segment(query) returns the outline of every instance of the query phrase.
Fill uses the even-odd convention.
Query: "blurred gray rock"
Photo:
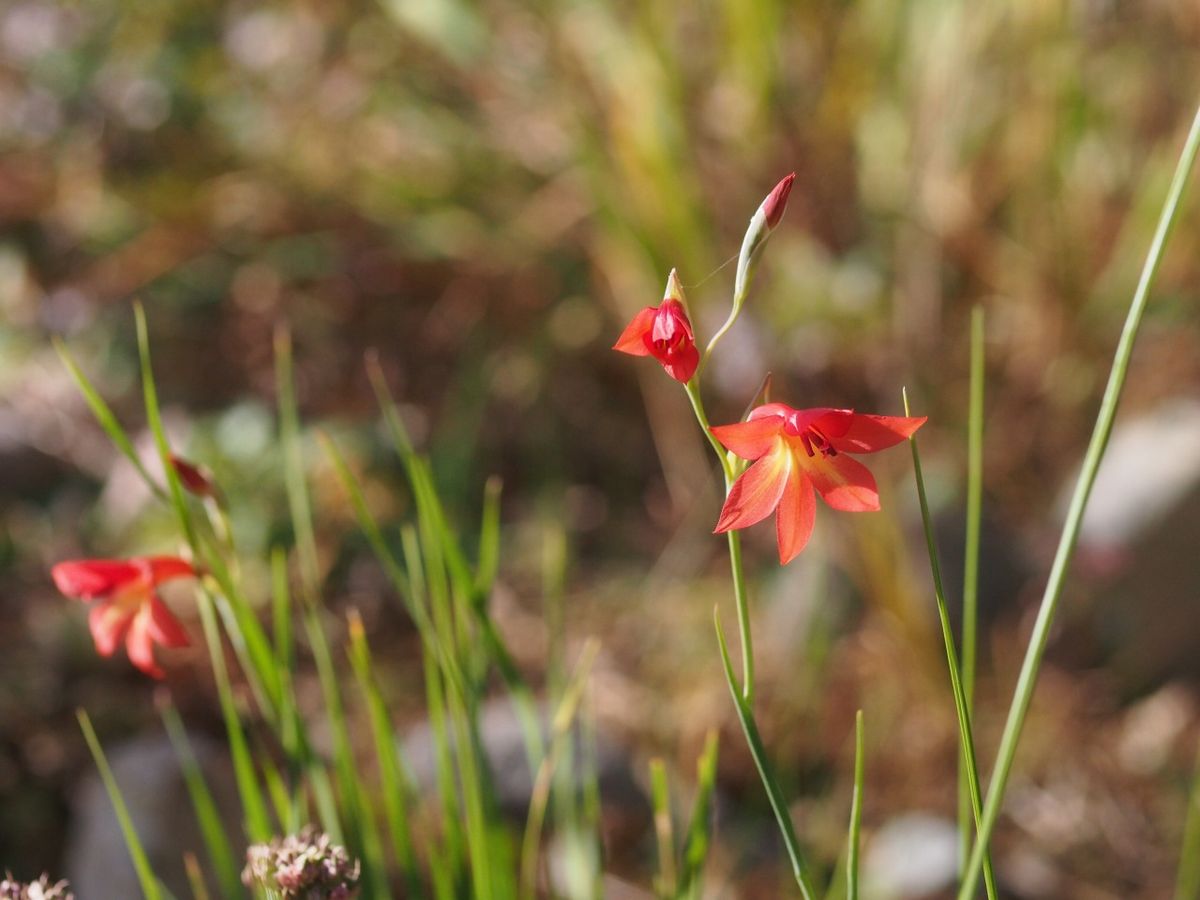
[[[106,754],[153,869],[176,897],[191,896],[183,864],[183,854],[190,850],[207,867],[203,841],[172,744],[165,734],[140,737],[105,747]],[[114,812],[98,773],[90,770],[80,782],[73,800],[73,815],[67,843],[65,870],[78,900],[129,900],[142,894]],[[192,736],[193,746],[230,835],[241,835],[236,791],[223,749],[215,743]],[[235,853],[243,850],[235,843]]]
[[[869,842],[863,860],[862,878],[865,896],[874,900],[905,900],[929,897],[952,886],[957,872],[958,839],[957,828],[954,823],[929,813],[913,812],[904,814],[885,823]]]
[[[521,724],[511,701],[501,697],[487,701],[480,712],[480,741],[489,764],[498,805],[504,814],[517,822],[525,822],[534,779],[529,767]],[[639,832],[653,820],[650,804],[636,777],[630,755],[619,743],[603,733],[597,732],[595,736],[594,758],[604,816],[606,832]],[[420,791],[424,793],[436,790],[436,747],[429,722],[422,722],[407,730],[401,739],[401,753]],[[540,709],[543,740],[549,741],[548,716],[545,709]],[[580,761],[576,758],[576,774],[580,773]]]
[[[1086,620],[1063,623],[1064,641],[1081,665],[1106,665],[1119,677],[1125,694],[1142,693],[1172,676],[1200,677],[1200,568],[1195,564],[1200,545],[1200,403],[1189,398],[1168,401],[1152,412],[1117,425],[1085,515],[1071,585],[1084,588],[1087,595],[1073,606],[1087,610]],[[1064,504],[1074,486],[1074,478],[1063,489]]]

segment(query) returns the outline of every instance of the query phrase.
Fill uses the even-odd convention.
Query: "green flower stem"
[[[792,868],[793,874],[804,900],[814,900],[818,895],[812,884],[812,880],[802,855],[785,799],[771,768],[750,707],[739,694],[727,646],[721,626],[718,610],[714,608],[714,622],[725,675],[746,740],[777,821]]]
[[[742,698],[748,706],[752,707],[755,689],[753,647],[746,582],[742,560],[740,536],[736,530],[730,530],[727,534],[731,569],[742,652],[743,677],[740,692]],[[712,434],[697,383],[694,377],[685,387],[698,422],[709,441],[722,466],[726,495],[735,481],[737,474],[728,454]]]
[[[975,891],[990,837],[997,821],[1022,730],[1067,573],[1076,545],[1085,509],[1108,443],[1141,319],[1164,254],[1165,247],[1179,213],[1181,200],[1200,147],[1200,112],[1198,108],[1177,165],[1139,281],[1135,291],[1118,345],[1096,422],[1072,499],[1020,673],[991,778],[978,835],[960,887],[959,900],[972,900]]]
[[[710,426],[700,393],[697,378],[694,376],[685,386],[685,390],[690,401],[696,418],[705,436],[721,464],[726,484],[726,491],[731,484],[735,477],[732,465],[725,450],[710,430]]]

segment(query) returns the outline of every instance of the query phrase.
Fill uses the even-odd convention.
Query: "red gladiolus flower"
[[[155,679],[165,676],[154,660],[153,646],[156,642],[167,647],[188,646],[189,640],[182,626],[157,596],[156,587],[171,579],[195,575],[195,571],[189,563],[177,557],[144,557],[125,560],[76,560],[59,563],[52,568],[52,576],[57,587],[67,596],[94,603],[89,614],[89,626],[98,654],[111,657],[123,637],[131,663]]]
[[[613,346],[614,350],[637,356],[651,355],[659,362],[670,376],[680,383],[688,383],[694,374],[700,359],[691,324],[683,303],[682,287],[674,270],[671,271],[664,300],[659,307],[646,307],[635,316]]]
[[[879,510],[879,500],[875,480],[867,468],[847,455],[875,452],[894,445],[910,436],[926,421],[925,417],[894,417],[857,414],[849,409],[820,408],[797,410],[777,402],[757,407],[744,422],[710,428],[713,435],[734,454],[754,462],[731,487],[714,533],[751,526],[777,511],[777,536],[781,564],[787,564],[804,548],[812,532],[816,506],[813,488],[833,509],[854,512]]]

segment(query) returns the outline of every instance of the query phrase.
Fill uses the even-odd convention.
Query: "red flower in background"
[[[94,603],[89,613],[89,626],[97,651],[104,656],[111,656],[123,638],[131,663],[154,678],[162,678],[164,673],[156,664],[153,653],[154,642],[170,648],[186,646],[189,642],[183,627],[156,595],[157,585],[172,579],[194,575],[195,571],[189,563],[177,557],[142,557],[125,560],[76,560],[59,563],[52,568],[52,576],[58,589],[67,596]]]
[[[653,356],[674,380],[686,384],[694,374],[700,359],[691,324],[682,300],[682,287],[674,270],[670,274],[665,297],[659,307],[646,307],[635,316],[613,346],[614,350],[637,356]]]
[[[879,510],[879,500],[875,480],[867,468],[847,455],[875,452],[894,445],[909,437],[926,421],[925,417],[894,417],[857,414],[847,409],[819,408],[798,410],[779,403],[768,403],[753,410],[746,422],[714,427],[710,431],[728,450],[745,459],[756,461],[733,483],[715,529],[716,533],[748,527],[777,511],[777,536],[781,564],[789,563],[804,547],[811,536],[815,515],[814,489],[834,509],[854,512]]]

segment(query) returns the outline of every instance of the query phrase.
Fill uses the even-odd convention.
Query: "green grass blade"
[[[179,715],[173,703],[168,700],[160,706],[161,717],[176,754],[202,835],[209,860],[215,872],[223,896],[229,898],[243,897],[247,894],[240,880],[240,870],[213,797],[205,779]]]
[[[261,790],[234,700],[223,653],[219,629],[211,598],[202,587],[198,594],[200,601],[198,605],[211,663],[218,690],[218,698],[224,720],[237,785],[243,808],[247,835],[253,843],[269,841],[272,831],[266,803]]]
[[[140,885],[146,900],[162,900],[163,894],[158,881],[150,866],[148,858],[138,836],[123,797],[87,713],[80,708],[77,712],[77,718],[115,812]]]
[[[358,774],[337,675],[326,636],[315,607],[310,607],[304,614],[304,624],[317,669],[333,744],[334,770],[351,834],[349,839],[363,857],[363,894],[387,899],[386,887],[377,876],[383,871],[381,842],[375,818],[366,799],[366,789]]]
[[[192,900],[209,900],[209,893],[204,880],[204,876],[198,860],[194,854],[187,851],[184,855],[185,870],[192,896]],[[244,896],[244,892],[239,894],[227,894],[231,897]]]
[[[249,605],[237,589],[219,548],[209,552],[211,541],[203,539],[192,516],[185,493],[174,466],[170,462],[171,452],[161,415],[156,382],[154,378],[146,318],[142,305],[134,303],[134,308],[145,411],[168,487],[167,496],[177,518],[181,530],[196,560],[207,568],[209,573],[219,586],[222,600],[219,604],[233,646],[261,709],[268,718],[274,718],[278,696],[276,672],[265,637]]]
[[[938,617],[941,628],[954,702],[959,733],[960,757],[965,764],[972,812],[978,829],[982,820],[982,794],[979,780],[971,721],[961,677],[958,654],[949,618],[934,535],[917,442],[915,436],[909,437],[914,473],[933,584]],[[996,900],[997,894],[994,876],[989,858],[985,856],[982,862],[986,892],[989,900]],[[910,415],[906,390],[903,395],[905,415]]]
[[[855,754],[853,790],[849,829],[847,859],[847,900],[859,900],[859,871],[860,837],[865,760],[864,745],[863,712],[859,709],[856,714],[855,727]]]
[[[97,421],[114,445],[134,467],[150,490],[160,498],[165,500],[166,496],[160,484],[152,478],[139,457],[127,433],[121,425],[112,410],[72,356],[64,343],[56,337],[53,342],[56,351],[72,377]]]
[[[307,601],[315,602],[320,583],[319,564],[310,502],[305,477],[302,445],[300,439],[298,408],[295,395],[291,342],[289,332],[282,326],[276,330],[275,342],[276,381],[281,442],[284,454],[284,474],[296,546],[300,562],[301,582],[304,586]]]
[[[776,818],[789,859],[794,877],[804,900],[814,900],[818,896],[813,886],[811,875],[803,858],[786,803],[770,765],[751,710],[746,705],[738,685],[719,618],[718,610],[714,608],[714,620],[724,672],[747,743]]]
[[[974,718],[974,696],[977,647],[979,555],[982,506],[982,485],[985,353],[984,310],[978,306],[972,310],[968,427],[966,512],[962,602],[962,634],[961,665],[963,688],[968,713]],[[964,867],[971,848],[973,818],[965,757],[959,756],[959,807],[958,814],[960,843],[959,868]]]
[[[701,895],[703,869],[709,852],[713,793],[716,779],[719,743],[717,733],[714,729],[708,733],[703,750],[697,764],[697,788],[683,849],[683,863],[680,881],[680,889],[683,896],[695,898]]]
[[[291,788],[290,817],[284,820],[285,831],[296,834],[304,824],[305,788],[302,775],[307,757],[307,737],[295,702],[293,673],[295,664],[295,649],[291,594],[288,583],[286,552],[276,546],[271,553],[273,634],[276,664],[280,685],[278,735],[286,760],[288,782]]]
[[[401,764],[394,729],[373,670],[370,652],[362,621],[355,611],[349,617],[350,657],[361,693],[369,715],[380,776],[380,791],[394,856],[404,878],[407,890],[406,896],[416,898],[423,895],[416,853],[408,823],[412,802],[413,789]]]
[[[539,846],[555,773],[571,735],[571,729],[583,696],[589,674],[599,649],[599,643],[592,637],[583,647],[573,675],[565,688],[551,724],[550,746],[535,777],[521,852],[520,881],[520,896],[526,900],[534,900],[536,894]]]
[[[987,845],[999,816],[1013,762],[1070,563],[1073,556],[1084,514],[1111,432],[1141,320],[1160,266],[1168,239],[1177,220],[1183,195],[1200,149],[1200,111],[1198,107],[1180,156],[1117,347],[1098,415],[1070,505],[1020,673],[989,785],[982,823],[967,866],[959,894],[960,900],[971,900],[981,868]]]
[[[491,590],[498,571],[500,552],[500,502],[502,483],[498,476],[493,476],[485,483],[483,510],[479,543],[479,560],[476,569],[475,595],[484,603]]]
[[[1175,900],[1197,900],[1200,896],[1200,750],[1197,753],[1190,787],[1174,896]]]
[[[675,896],[678,880],[676,861],[676,852],[668,783],[665,765],[661,757],[650,760],[651,798],[658,854],[659,872],[655,882],[655,889],[659,897],[668,898]]]

